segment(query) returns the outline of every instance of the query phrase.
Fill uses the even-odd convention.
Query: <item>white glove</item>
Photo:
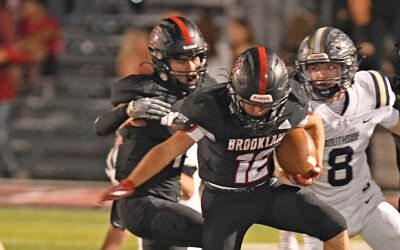
[[[127,114],[131,117],[135,118],[136,119],[141,119],[160,120],[162,117],[167,115],[170,111],[171,104],[154,98],[150,98],[146,97],[146,98],[139,99],[134,101],[131,101],[128,105],[127,110]]]
[[[166,116],[162,117],[160,123],[161,125],[171,127],[174,119],[179,115],[179,112],[169,112]]]

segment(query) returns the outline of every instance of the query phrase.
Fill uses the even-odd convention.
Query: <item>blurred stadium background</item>
[[[338,12],[338,2],[344,2],[344,8],[347,1],[289,0],[272,0],[266,1],[250,0],[246,1],[224,0],[132,0],[88,0],[84,1],[59,0],[47,2],[49,12],[60,20],[65,48],[57,60],[58,70],[52,75],[42,76],[38,83],[20,96],[14,108],[11,141],[10,147],[14,150],[21,164],[30,178],[47,179],[90,180],[106,180],[103,169],[105,156],[113,141],[112,137],[102,138],[95,135],[93,131],[93,122],[97,115],[111,107],[109,100],[111,84],[117,80],[115,69],[116,57],[124,30],[129,29],[150,27],[157,23],[167,10],[178,10],[196,22],[206,11],[212,17],[220,37],[218,43],[225,44],[218,53],[230,55],[228,30],[229,20],[237,17],[246,18],[250,26],[255,42],[287,53],[286,48],[289,21],[301,11],[307,11],[318,17],[318,25],[333,25],[338,22],[334,16],[335,11]],[[395,153],[391,138],[387,137],[382,130],[378,130],[372,144],[371,156],[374,175],[383,188],[398,188],[399,181],[394,161]],[[385,36],[386,44],[394,43],[390,36]],[[387,62],[394,61],[389,56]]]
[[[203,32],[216,32],[216,56],[228,56],[228,63],[222,66],[229,70],[232,56],[231,46],[230,21],[235,19],[246,20],[255,43],[280,51],[289,66],[293,64],[295,48],[308,30],[318,26],[331,25],[344,29],[358,44],[372,45],[373,50],[360,50],[367,58],[364,68],[373,67],[383,69],[390,77],[396,73],[394,44],[400,41],[388,31],[379,37],[383,44],[377,44],[370,33],[371,29],[382,17],[382,4],[387,7],[399,5],[399,1],[393,0],[260,0],[79,0],[50,0],[45,2],[50,14],[57,18],[61,24],[64,49],[57,59],[57,69],[53,74],[42,75],[37,82],[20,93],[12,109],[11,138],[9,146],[14,152],[19,162],[20,172],[13,177],[1,170],[0,209],[0,221],[5,221],[7,202],[11,199],[6,187],[28,185],[33,180],[58,180],[73,186],[83,183],[100,190],[108,185],[104,171],[106,155],[114,140],[113,136],[102,138],[95,135],[93,129],[93,122],[100,113],[111,108],[109,100],[111,84],[118,80],[115,67],[117,54],[120,48],[122,36],[127,29],[146,29],[157,24],[165,12],[173,10],[179,11],[196,23],[205,15],[212,18],[212,26],[208,26]],[[393,196],[398,196],[399,176],[395,161],[395,149],[392,137],[384,129],[378,128],[373,138],[369,153],[374,178],[383,189]],[[368,20],[360,20],[359,13],[353,11],[352,4],[359,4],[361,14],[369,12]],[[392,15],[399,17],[399,6],[384,17],[388,20]],[[7,230],[7,223],[4,223],[0,241]],[[396,21],[382,20],[394,24],[399,21],[397,17]],[[106,215],[102,223],[106,225],[108,219]],[[100,241],[105,233],[105,228],[99,237]],[[32,248],[28,249],[54,249],[56,248]],[[19,204],[31,206],[35,204]]]

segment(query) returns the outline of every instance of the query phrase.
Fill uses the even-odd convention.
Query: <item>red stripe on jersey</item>
[[[189,35],[189,33],[186,26],[183,22],[182,20],[177,17],[173,17],[169,18],[172,19],[179,27],[184,37],[186,45],[190,45],[192,44],[191,39]]]
[[[267,62],[267,58],[266,51],[264,47],[258,47],[259,57],[260,67],[259,94],[264,95],[266,94],[267,86],[267,76],[268,78],[267,71],[267,67],[268,63]]]

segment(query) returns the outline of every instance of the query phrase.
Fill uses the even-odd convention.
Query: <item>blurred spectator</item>
[[[0,1],[0,12],[0,160],[1,158],[0,176],[13,177],[17,177],[20,173],[20,168],[17,160],[13,153],[10,141],[11,116],[11,112],[17,93],[17,80],[13,73],[14,72],[12,63],[17,62],[25,62],[27,58],[26,55],[17,51],[12,48],[12,44],[16,39],[16,34],[15,23],[7,9],[5,7],[5,1]]]
[[[16,40],[16,37],[15,24],[12,18],[11,14],[5,7],[5,1],[0,1],[0,43],[2,46],[9,45]]]
[[[393,56],[395,53],[394,47],[385,48],[385,41],[387,41],[387,38],[391,38],[395,43],[400,44],[400,1],[396,0],[372,0],[371,17],[371,39],[372,43],[375,47],[375,51],[374,58],[379,65],[384,65],[384,61],[391,61],[394,59]],[[389,52],[387,54],[391,56],[385,56],[385,52]],[[399,74],[398,70],[396,73]]]
[[[143,29],[144,30],[129,30],[123,35],[120,48],[117,56],[116,65],[116,70],[118,77],[123,78],[129,75],[134,74],[151,74],[153,71],[151,64],[150,56],[148,50],[148,42],[149,32]]]
[[[303,39],[315,29],[317,28],[318,24],[318,16],[314,13],[305,9],[299,9],[291,14],[289,17],[286,38],[284,44],[282,45],[283,51],[280,53],[282,58],[285,62],[287,66],[294,65],[294,60],[298,49]]]
[[[252,33],[248,24],[246,20],[244,19],[232,19],[229,23],[229,33],[230,45],[232,54],[232,58],[236,58],[243,52],[247,49],[255,46],[255,44]]]
[[[207,72],[219,82],[227,82],[228,76],[231,66],[232,59],[230,54],[230,50],[228,42],[220,39],[221,32],[219,28],[215,23],[213,16],[210,12],[206,11],[201,15],[197,24],[203,35],[207,43],[208,43],[207,62],[208,65]]]
[[[49,75],[54,74],[58,66],[56,58],[61,52],[63,48],[63,43],[61,37],[61,28],[58,19],[52,16],[47,12],[46,5],[46,1],[42,0],[25,0],[22,7],[21,18],[18,29],[19,38],[16,44],[17,48],[28,52],[31,57],[31,65],[28,74],[28,83],[34,83],[38,81],[41,75]]]

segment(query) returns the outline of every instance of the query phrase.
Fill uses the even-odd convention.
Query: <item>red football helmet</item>
[[[285,64],[273,50],[263,47],[253,47],[242,53],[236,60],[233,66],[229,82],[227,86],[232,99],[230,107],[231,112],[239,118],[241,122],[251,129],[256,130],[273,125],[282,114],[291,89],[288,82],[288,74]],[[243,100],[249,101],[255,105],[261,105],[264,107],[270,107],[271,109],[266,115],[259,117],[252,116],[246,113],[243,108]]]
[[[201,32],[197,26],[188,20],[182,17],[171,17],[161,21],[159,25],[154,28],[150,34],[149,45],[150,54],[154,69],[163,81],[167,81],[180,90],[180,91],[187,92],[194,90],[201,81],[206,70],[207,62],[206,53],[208,49],[208,45],[204,39]],[[201,66],[197,69],[195,73],[188,71],[173,71],[170,67],[168,60],[170,58],[178,59],[182,57],[193,57],[196,56],[200,56]],[[193,80],[197,75],[200,75],[200,79],[196,85],[189,85],[181,83],[174,77],[179,75],[187,77],[189,81]]]

